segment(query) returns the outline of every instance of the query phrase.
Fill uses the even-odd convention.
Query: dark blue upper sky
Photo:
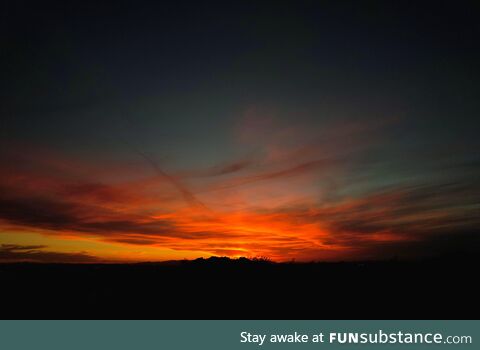
[[[115,5],[108,2],[44,2],[7,1],[4,5],[2,72],[2,91],[5,114],[10,115],[6,131],[15,137],[39,138],[47,142],[71,141],[72,137],[96,137],[121,123],[121,114],[127,114],[139,124],[164,129],[163,138],[182,136],[189,138],[199,133],[220,136],[236,116],[252,105],[267,105],[288,112],[290,118],[297,120],[296,110],[305,110],[304,117],[314,121],[340,117],[358,119],[395,115],[404,118],[405,133],[434,142],[447,140],[465,143],[476,139],[477,116],[479,111],[479,40],[478,7],[471,2],[447,3],[439,2],[434,6],[403,2],[310,1],[168,2],[134,2],[122,1]]]

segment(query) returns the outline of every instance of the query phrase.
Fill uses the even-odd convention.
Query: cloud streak
[[[0,247],[0,262],[6,263],[11,262],[24,262],[47,263],[94,263],[105,262],[103,260],[91,255],[82,252],[76,253],[68,253],[47,251],[43,249],[48,248],[47,246],[37,245],[26,246],[10,244],[2,244]]]

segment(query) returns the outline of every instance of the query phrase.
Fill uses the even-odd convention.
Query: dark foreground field
[[[178,262],[122,265],[16,264],[0,264],[0,298],[2,319],[277,319],[461,319],[479,317],[478,306],[478,271],[469,259],[450,259],[415,262],[318,263],[306,264],[275,264],[263,261],[235,260],[213,258],[205,260]]]

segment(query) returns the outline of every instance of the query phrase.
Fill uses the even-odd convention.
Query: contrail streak
[[[136,154],[142,158],[151,166],[158,176],[168,181],[173,187],[177,189],[182,196],[186,203],[193,207],[200,209],[204,211],[210,211],[208,207],[202,202],[183,184],[176,178],[167,173],[166,171],[161,168],[153,157],[144,151],[135,146],[130,142],[122,138],[127,146]],[[133,126],[135,125],[125,116],[127,123]],[[133,128],[129,129],[132,130]]]

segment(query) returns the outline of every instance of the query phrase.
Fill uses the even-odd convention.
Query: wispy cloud
[[[38,245],[24,246],[11,244],[2,244],[0,247],[0,262],[19,262],[64,263],[92,263],[105,262],[101,259],[83,252],[75,253],[56,252],[44,250],[49,247]]]
[[[155,172],[124,165],[115,167],[124,169],[122,178],[107,169],[113,164],[89,163],[56,153],[17,150],[0,154],[0,160],[9,170],[0,175],[0,228],[18,233],[33,232],[51,237],[86,238],[110,244],[112,252],[117,247],[155,247],[180,251],[196,251],[199,255],[266,256],[276,260],[290,260],[347,259],[384,257],[390,254],[409,256],[427,255],[447,248],[438,237],[445,237],[461,246],[480,225],[479,211],[480,185],[475,176],[461,177],[464,171],[448,169],[454,175],[447,178],[401,177],[384,185],[368,161],[361,161],[368,149],[375,146],[376,133],[382,130],[380,126],[338,125],[315,135],[303,128],[273,128],[266,122],[269,132],[262,139],[246,137],[259,131],[254,128],[243,130],[241,142],[254,142],[253,151],[245,149],[246,156],[231,159],[215,166],[188,170],[159,168],[156,162],[148,156],[142,158]],[[10,259],[21,258],[52,260],[55,256],[44,247],[23,247],[5,246],[1,252]],[[89,253],[82,252],[71,258],[89,260]]]

